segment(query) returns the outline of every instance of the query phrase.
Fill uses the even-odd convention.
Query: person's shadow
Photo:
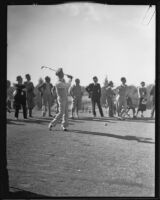
[[[28,198],[42,198],[40,199],[44,198],[42,199],[47,198],[51,198],[51,196],[48,196],[39,194],[24,190],[16,188],[15,187],[13,191],[13,188],[11,192],[10,190],[9,193],[5,195],[3,195],[5,196],[1,198],[3,198],[16,199],[14,198],[18,199],[23,198],[23,199]]]
[[[95,132],[91,131],[78,130],[74,130],[72,129],[68,131],[80,134],[86,134],[93,135],[102,136],[115,138],[125,140],[130,140],[130,141],[134,140],[138,142],[147,143],[153,144],[156,142],[152,141],[152,138],[139,137],[135,136],[128,135],[122,136],[124,135],[118,135],[110,133]]]

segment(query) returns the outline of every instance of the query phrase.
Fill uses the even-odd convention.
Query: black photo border
[[[155,197],[62,197],[38,197],[38,199],[95,199],[93,198],[100,199],[102,198],[107,199],[160,199],[160,116],[159,118],[160,110],[159,104],[160,100],[160,49],[159,51],[160,45],[160,0],[114,0],[80,1],[72,1],[50,0],[5,0],[0,3],[0,45],[1,43],[0,50],[0,95],[0,129],[0,198],[3,199],[33,199],[35,198],[22,196],[20,197],[16,196],[16,197],[11,194],[9,190],[9,180],[7,166],[7,144],[6,121],[6,96],[6,92],[7,69],[7,7],[10,5],[31,5],[35,4],[40,5],[53,5],[66,3],[83,2],[104,4],[113,5],[155,5],[156,24],[156,28],[155,32],[156,36],[155,43],[155,59],[156,95],[156,100],[155,104],[156,108],[155,117]]]

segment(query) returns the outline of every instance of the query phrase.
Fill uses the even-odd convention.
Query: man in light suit
[[[64,76],[63,70],[64,69],[60,68],[56,71],[56,75],[58,76],[58,80],[55,85],[57,95],[57,99],[59,106],[58,112],[53,120],[50,122],[48,127],[50,131],[52,128],[52,127],[56,126],[56,125],[61,118],[62,118],[62,125],[61,125],[63,130],[66,131],[67,131],[68,123],[68,90],[71,85],[72,77],[73,76],[68,75],[66,76],[70,79],[69,80],[68,82],[65,81]]]

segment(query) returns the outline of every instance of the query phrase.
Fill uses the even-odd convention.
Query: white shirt
[[[68,83],[67,81],[66,83],[64,79],[59,79],[55,85],[56,89],[57,97],[59,100],[66,100],[68,96],[68,90],[71,85],[71,81],[73,80],[69,79]]]

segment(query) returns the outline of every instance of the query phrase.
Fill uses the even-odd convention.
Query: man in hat
[[[112,88],[113,88],[113,83],[111,80],[108,84],[108,87],[106,89],[107,102],[109,107],[109,117],[113,117],[114,115],[114,99],[115,93]]]
[[[59,106],[58,112],[53,120],[50,122],[48,127],[50,131],[52,128],[52,127],[56,126],[56,125],[61,118],[62,118],[62,125],[61,125],[63,130],[66,131],[67,131],[68,123],[68,90],[71,85],[71,82],[73,77],[69,75],[66,76],[70,79],[69,80],[67,83],[64,78],[64,74],[62,68],[59,68],[56,72],[58,79],[57,83],[55,85],[57,95],[57,99]]]
[[[127,94],[127,88],[128,88],[126,84],[126,79],[127,78],[123,77],[121,79],[122,84],[116,88],[118,91],[117,106],[118,117],[122,117],[121,116],[122,107],[125,111],[127,108],[127,102],[126,98]]]
[[[86,90],[89,94],[89,98],[91,98],[92,106],[92,112],[94,117],[96,117],[95,105],[97,104],[97,106],[98,106],[101,117],[105,116],[103,115],[103,111],[100,103],[101,93],[101,87],[99,83],[98,84],[98,79],[95,75],[93,78],[93,83],[89,84],[90,85],[86,87]]]
[[[82,97],[83,94],[82,89],[80,85],[80,81],[77,77],[77,79],[75,79],[75,84],[71,87],[69,92],[73,99],[72,104],[72,118],[74,118],[74,113],[76,109],[76,111],[77,117],[79,118],[78,112],[81,107]]]

